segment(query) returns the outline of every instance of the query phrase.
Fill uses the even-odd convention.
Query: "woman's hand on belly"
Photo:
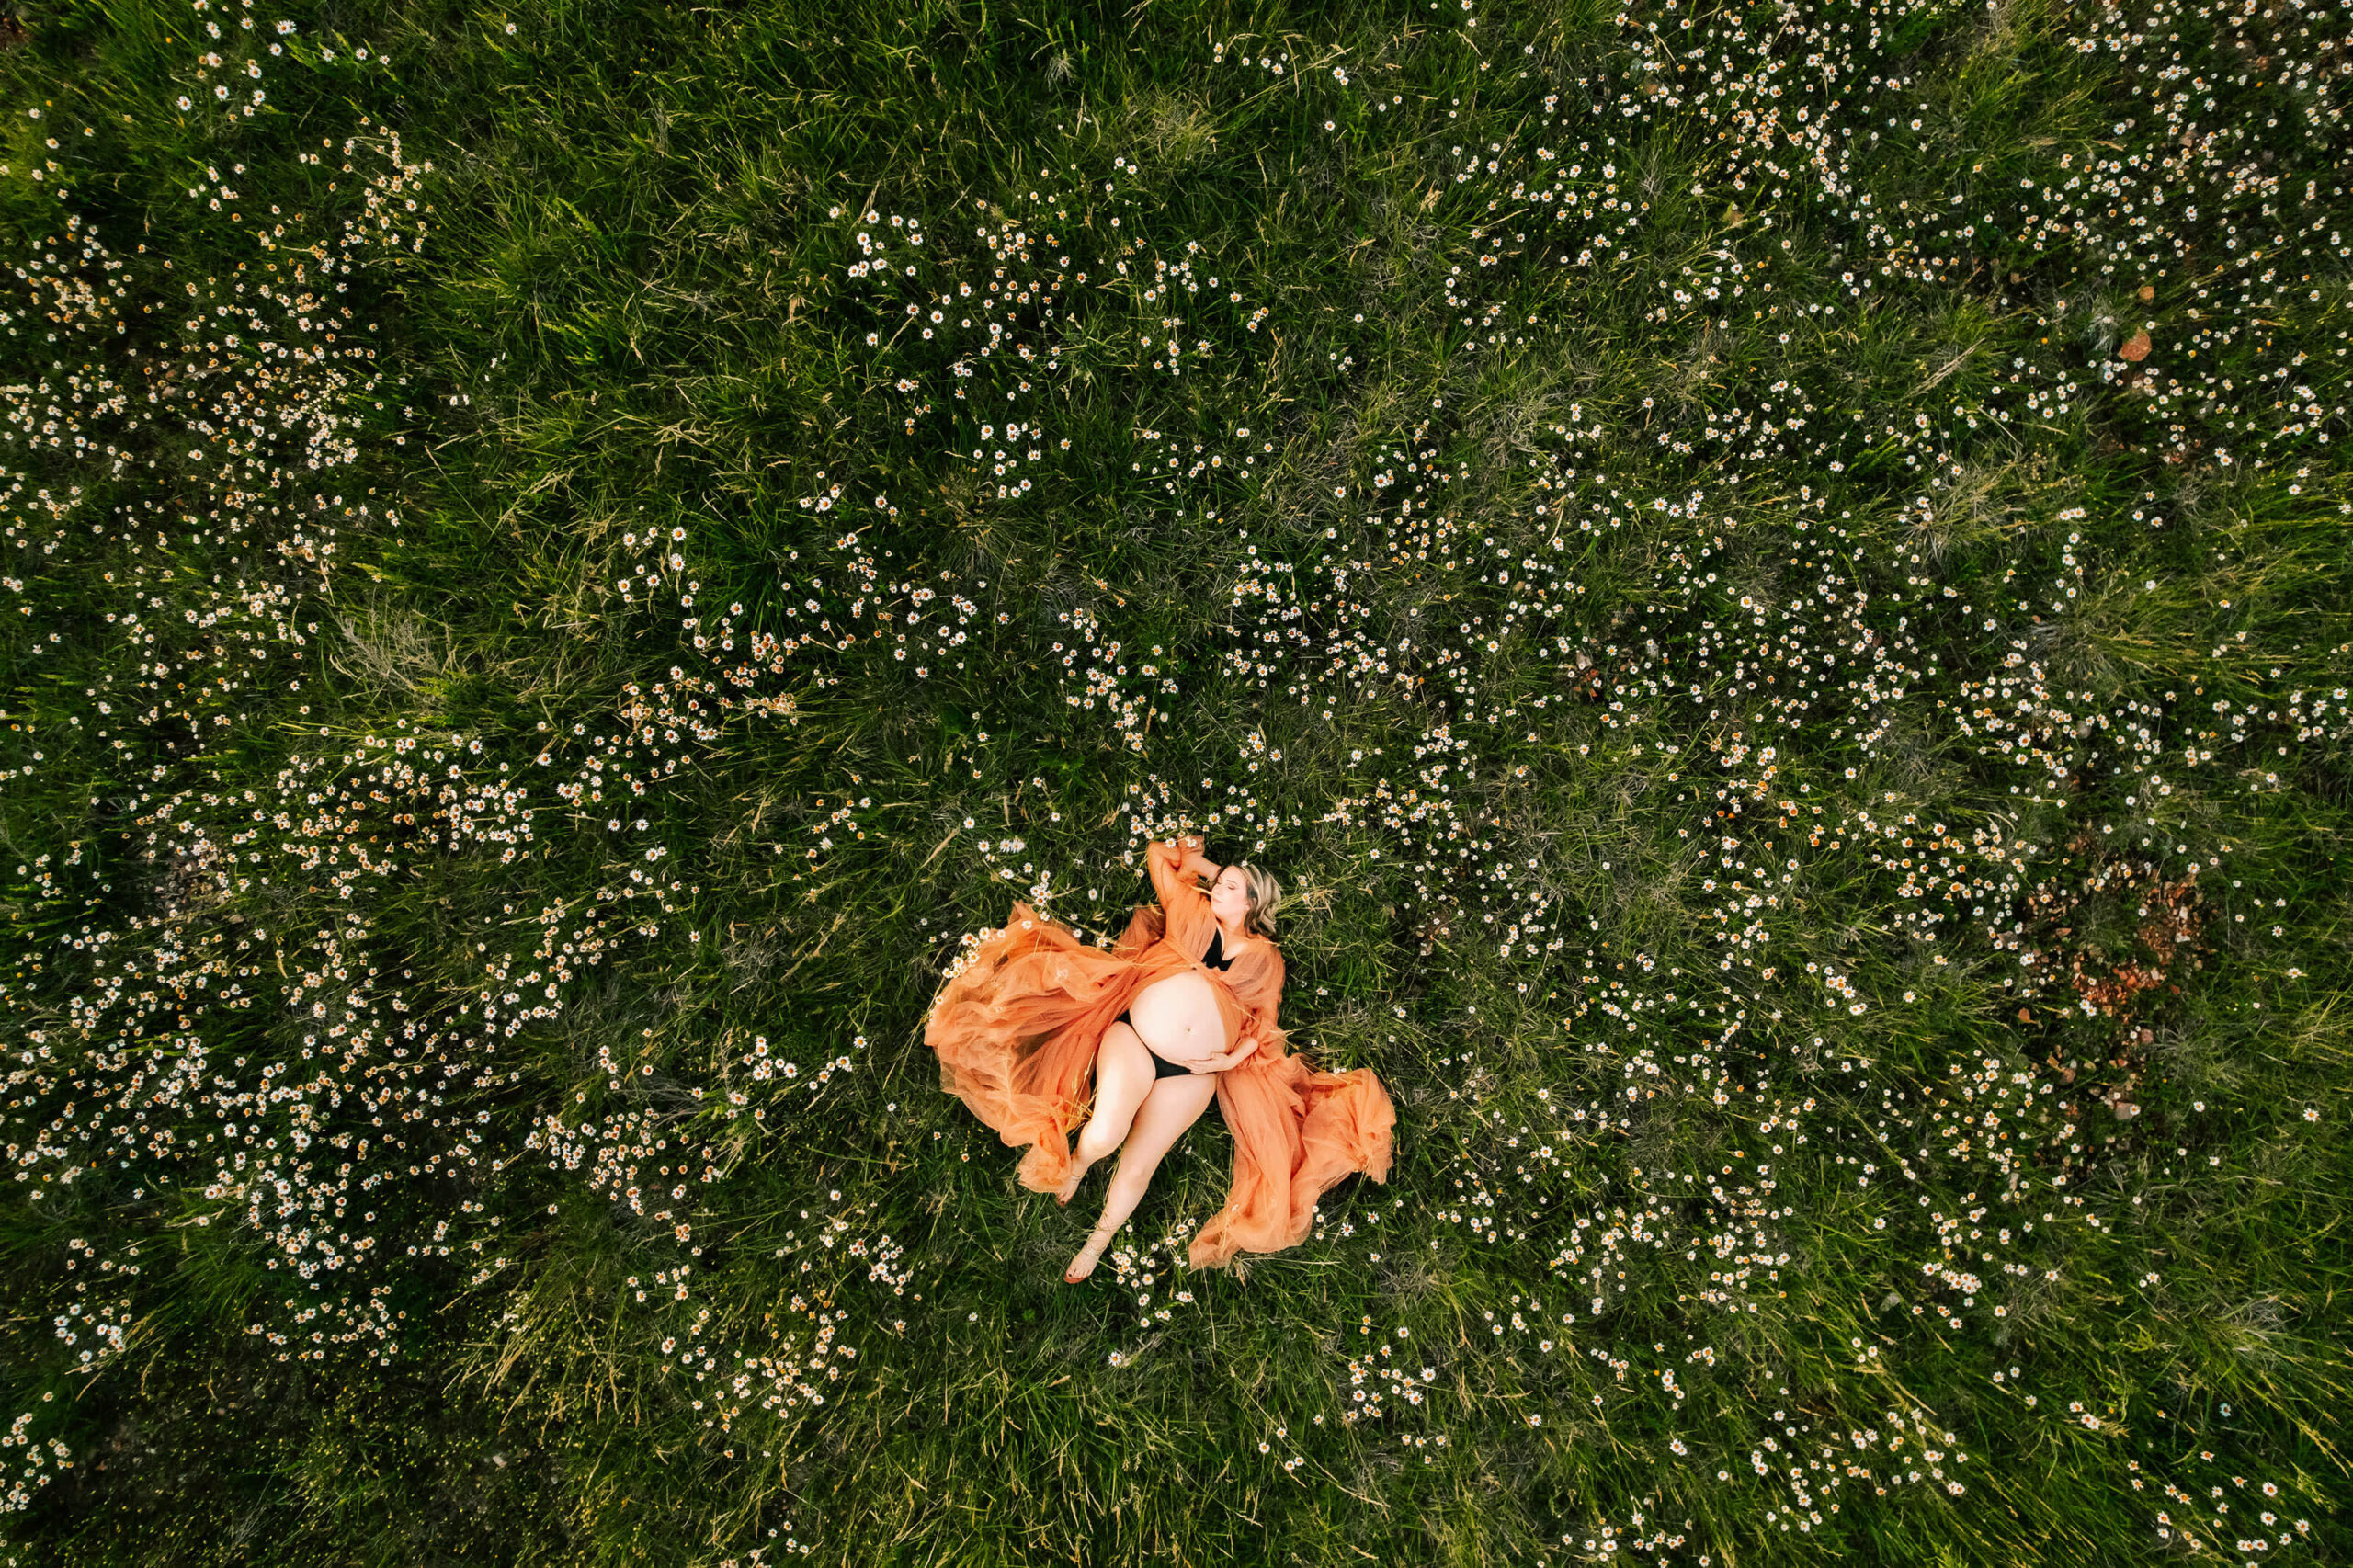
[[[1259,1041],[1254,1037],[1245,1037],[1233,1051],[1213,1059],[1197,1071],[1222,1073],[1238,1066],[1250,1059],[1259,1050]]]
[[[1197,1049],[1187,1049],[1168,1053],[1165,1059],[1184,1066],[1193,1073],[1209,1073],[1222,1071],[1233,1060],[1229,1054],[1216,1054],[1204,1046]]]
[[[1238,1066],[1251,1057],[1257,1051],[1258,1043],[1255,1039],[1247,1039],[1233,1051],[1211,1057],[1191,1064],[1191,1070],[1196,1074],[1220,1074]]]

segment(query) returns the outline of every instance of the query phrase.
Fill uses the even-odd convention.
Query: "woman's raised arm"
[[[1181,874],[1213,881],[1222,873],[1222,868],[1206,858],[1201,839],[1196,838],[1180,841],[1178,846],[1182,855],[1178,869]]]
[[[1188,900],[1205,901],[1206,895],[1192,884],[1186,868],[1188,850],[1170,841],[1154,839],[1146,846],[1147,871],[1164,913],[1174,922],[1177,911]],[[1197,858],[1199,852],[1196,846],[1189,852]]]

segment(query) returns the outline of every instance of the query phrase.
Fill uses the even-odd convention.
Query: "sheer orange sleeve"
[[[1185,854],[1176,845],[1166,841],[1152,841],[1145,848],[1149,878],[1171,927],[1179,924],[1180,916],[1191,904],[1206,905],[1207,899],[1182,870]]]
[[[1286,971],[1279,949],[1267,944],[1264,965],[1247,981],[1233,985],[1235,998],[1240,1001],[1261,1046],[1254,1060],[1266,1060],[1288,1054],[1287,1037],[1278,1020],[1279,1005]]]

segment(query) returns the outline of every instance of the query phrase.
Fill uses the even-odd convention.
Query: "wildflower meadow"
[[[1916,1564],[2347,1562],[2353,931],[2353,0],[1648,0],[1642,6],[1389,0],[1321,6],[432,0],[25,0],[0,38],[0,1564]],[[1142,846],[1188,833],[1282,881],[1283,1027],[1319,1068],[1373,1068],[1397,1106],[1393,1170],[1332,1189],[1302,1246],[1194,1271],[1185,1243],[1225,1196],[1233,1150],[1215,1114],[1188,1130],[1090,1280],[1060,1278],[1094,1211],[1017,1186],[1017,1155],[946,1094],[921,1030],[929,998],[1018,899],[1106,945],[1149,898]]]

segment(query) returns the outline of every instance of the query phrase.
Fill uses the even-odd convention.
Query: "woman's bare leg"
[[[1070,1174],[1057,1194],[1058,1200],[1067,1203],[1091,1165],[1120,1148],[1154,1082],[1154,1056],[1130,1024],[1114,1020],[1106,1032],[1097,1057],[1095,1099],[1091,1117],[1080,1131]]]
[[[1217,1074],[1197,1074],[1155,1080],[1136,1114],[1120,1152],[1120,1160],[1108,1188],[1102,1217],[1065,1272],[1064,1280],[1074,1283],[1090,1274],[1110,1238],[1138,1205],[1160,1161],[1215,1098]]]

